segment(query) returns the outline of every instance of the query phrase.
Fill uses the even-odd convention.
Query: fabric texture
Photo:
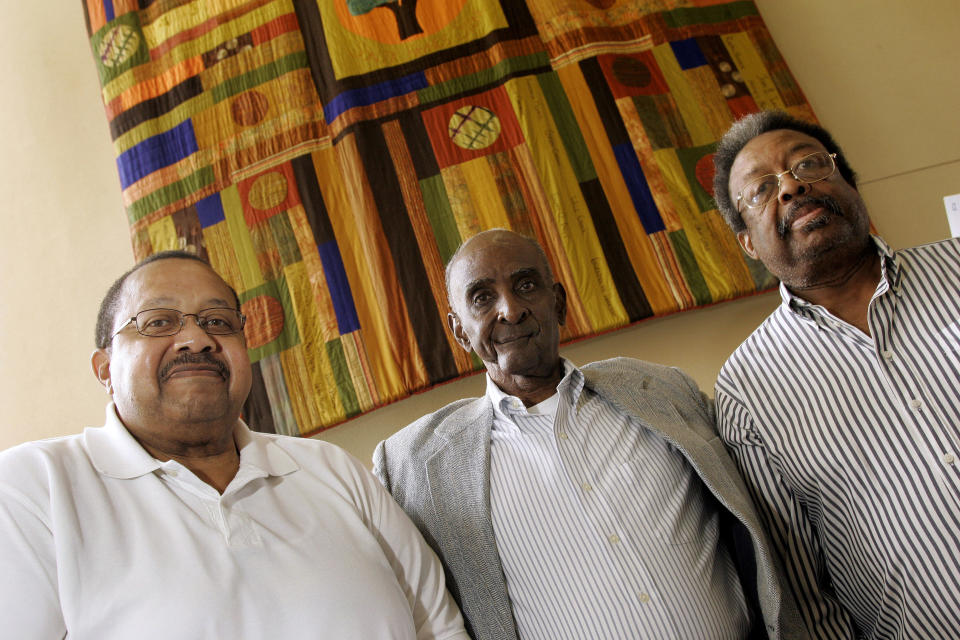
[[[788,572],[789,584],[817,638],[846,638],[854,631],[862,639],[960,638],[960,585],[955,570],[960,551],[960,468],[960,330],[960,240],[954,239],[894,252],[880,238],[874,238],[882,261],[882,276],[868,309],[869,336],[820,307],[806,302],[782,287],[783,303],[732,355],[717,378],[716,397],[719,429],[743,473]]]
[[[749,294],[776,284],[760,264],[745,258],[710,199],[714,143],[737,116],[759,109],[784,108],[800,118],[814,118],[752,2],[556,0],[82,0],[137,259],[168,248],[197,250],[238,292],[249,321],[247,335],[256,378],[244,418],[259,430],[303,436],[480,367],[446,333],[443,265],[463,239],[490,227],[505,227],[537,238],[568,293],[569,313],[562,340],[584,337],[647,318]]]
[[[222,496],[179,463],[154,460],[124,428],[110,404],[105,427],[86,429],[83,434],[21,445],[0,454],[0,620],[4,637],[93,639],[246,638],[309,638],[321,633],[335,638],[436,639],[467,640],[459,612],[444,586],[441,564],[407,517],[365,468],[342,450],[325,442],[253,433],[239,422],[234,433],[240,453],[240,469]]]
[[[662,437],[644,428],[607,400],[586,388],[583,373],[564,359],[565,374],[551,399],[527,410],[519,398],[507,395],[487,376],[487,397],[494,409],[490,451],[490,504],[494,535],[519,636],[525,640],[554,640],[572,635],[593,640],[633,640],[637,638],[696,638],[700,640],[744,640],[750,628],[750,618],[736,569],[725,546],[720,544],[718,507],[684,457]]]
[[[374,454],[374,472],[414,521],[443,562],[450,591],[461,606],[468,630],[478,640],[516,640],[518,636],[491,519],[490,492],[490,445],[494,409],[488,397],[460,400],[424,417],[379,444]],[[721,534],[735,555],[748,600],[759,603],[756,637],[785,638],[807,638],[793,600],[784,596],[775,560],[742,480],[714,429],[712,410],[692,380],[678,370],[632,359],[618,358],[584,366],[585,388],[605,399],[644,428],[673,446],[686,460],[722,509]]]

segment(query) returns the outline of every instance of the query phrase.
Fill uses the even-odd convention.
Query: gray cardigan
[[[489,475],[490,436],[493,420],[493,407],[485,397],[459,400],[416,421],[379,444],[374,452],[374,473],[413,520],[444,564],[448,587],[461,608],[470,634],[478,640],[517,640],[517,633],[490,516]],[[683,455],[724,510],[721,525],[738,566],[748,601],[759,607],[768,637],[788,639],[808,637],[793,601],[782,588],[769,543],[739,473],[715,431],[712,407],[690,378],[676,369],[628,358],[616,358],[584,366],[585,385],[675,447]]]

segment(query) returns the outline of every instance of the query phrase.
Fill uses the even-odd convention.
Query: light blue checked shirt
[[[519,399],[504,394],[488,377],[487,393],[494,407],[490,469],[492,522],[519,634],[524,640],[673,638],[728,639],[744,637],[750,625],[745,602],[735,568],[726,550],[718,548],[718,514],[713,501],[683,456],[662,440],[584,386],[584,376],[570,361],[564,361],[565,375],[554,396],[527,411]]]

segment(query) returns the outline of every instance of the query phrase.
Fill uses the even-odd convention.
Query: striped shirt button
[[[651,600],[649,594],[642,592],[638,594],[638,600],[643,603],[647,603]]]
[[[566,440],[568,437],[566,433],[564,432],[560,432],[559,434],[559,438],[562,440]]]
[[[893,351],[886,349],[881,352],[882,357],[886,360],[892,360],[894,355]]]
[[[592,490],[593,489],[592,485],[588,482],[584,482],[582,485],[583,490],[588,492]]]
[[[919,399],[911,399],[909,403],[909,406],[913,409],[920,409],[922,406],[922,401]]]
[[[618,535],[616,534],[611,534],[608,538],[608,539],[610,543],[615,545],[619,543],[620,539]]]
[[[955,463],[956,459],[953,453],[945,453],[942,458],[942,459],[945,464],[952,465]]]

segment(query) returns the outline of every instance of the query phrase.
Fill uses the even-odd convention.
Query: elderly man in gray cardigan
[[[448,323],[459,345],[481,357],[488,371],[485,396],[457,401],[413,423],[377,446],[373,471],[417,525],[443,561],[449,588],[461,607],[469,631],[477,640],[584,638],[592,640],[638,638],[726,639],[743,638],[806,638],[793,602],[785,599],[766,538],[746,490],[715,431],[711,406],[692,380],[679,370],[623,357],[578,368],[558,355],[559,329],[566,317],[566,292],[554,279],[544,252],[535,241],[507,230],[490,230],[467,240],[447,265]]]

